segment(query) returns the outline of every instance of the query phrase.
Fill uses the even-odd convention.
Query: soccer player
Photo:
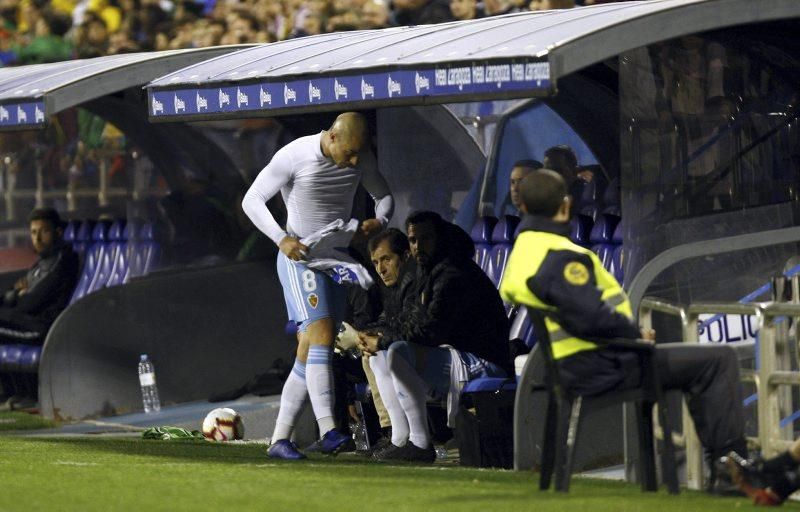
[[[280,408],[268,455],[272,458],[296,460],[306,458],[289,439],[307,396],[309,397],[322,436],[318,445],[323,453],[336,453],[349,438],[334,429],[331,355],[337,324],[342,319],[346,305],[346,290],[324,273],[308,268],[304,261],[308,248],[299,241],[338,219],[350,220],[353,198],[360,181],[375,200],[376,218],[364,220],[359,229],[367,237],[377,233],[388,223],[393,211],[393,199],[383,178],[378,171],[375,157],[369,150],[369,133],[366,119],[360,113],[348,112],[338,116],[330,128],[318,134],[299,138],[280,149],[257,177],[242,201],[242,208],[254,224],[279,246],[277,266],[289,317],[298,324],[298,345],[295,363],[282,391]],[[279,191],[282,195],[288,211],[286,230],[279,226],[264,204]]]

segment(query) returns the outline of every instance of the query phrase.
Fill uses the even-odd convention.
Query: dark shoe
[[[352,438],[333,429],[324,434],[319,441],[319,452],[334,455],[343,450],[346,446],[348,441],[352,442]]]
[[[372,446],[366,450],[357,450],[356,453],[367,457],[373,457],[376,453],[381,451],[387,448],[391,445],[391,439],[388,437],[382,437]]]
[[[403,446],[399,447],[392,444],[385,450],[375,455],[375,459],[382,461],[413,462],[432,463],[436,460],[436,453],[434,447],[424,448],[420,448],[409,441]]]
[[[306,447],[304,451],[308,453],[327,453],[323,451],[323,438],[315,441]],[[352,452],[356,450],[354,441],[350,438],[345,443],[336,453],[341,453]]]
[[[768,476],[763,471],[759,469],[760,464],[745,459],[735,452],[731,452],[724,458],[731,480],[743,494],[751,498],[756,505],[769,506],[778,506],[784,501],[774,492],[768,486],[769,480]]]
[[[716,459],[710,463],[710,472],[706,489],[708,493],[721,496],[742,496],[743,494],[739,488],[733,481],[729,472],[727,464],[727,456],[720,459]]]
[[[286,460],[301,460],[307,458],[304,454],[300,452],[296,444],[286,439],[282,439],[271,444],[267,451],[267,456],[270,458]]]

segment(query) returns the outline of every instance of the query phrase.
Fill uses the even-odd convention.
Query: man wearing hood
[[[508,343],[509,325],[502,302],[494,285],[472,259],[474,247],[468,235],[458,227],[445,221],[435,212],[423,211],[409,215],[406,225],[411,252],[417,264],[414,301],[403,308],[393,324],[399,328],[389,336],[388,332],[361,340],[362,351],[376,356],[369,362],[381,387],[381,393],[390,415],[393,431],[393,443],[386,449],[375,454],[376,459],[433,462],[435,454],[427,427],[426,401],[445,401],[451,392],[458,394],[460,385],[469,380],[484,376],[505,376],[510,374]],[[398,441],[396,432],[405,427],[408,432],[405,442]],[[391,395],[398,397],[394,408],[386,398]]]

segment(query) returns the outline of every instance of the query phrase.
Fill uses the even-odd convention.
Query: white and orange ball
[[[203,435],[207,440],[214,441],[227,441],[243,439],[244,433],[244,427],[241,416],[235,411],[229,408],[218,408],[209,412],[205,418],[202,425],[202,431]]]

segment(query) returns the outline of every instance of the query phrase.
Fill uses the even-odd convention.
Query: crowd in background
[[[0,63],[5,66],[42,63],[123,53],[247,43],[263,43],[328,32],[426,24],[471,19],[529,10],[561,9],[615,0],[225,0],[0,0]]]

